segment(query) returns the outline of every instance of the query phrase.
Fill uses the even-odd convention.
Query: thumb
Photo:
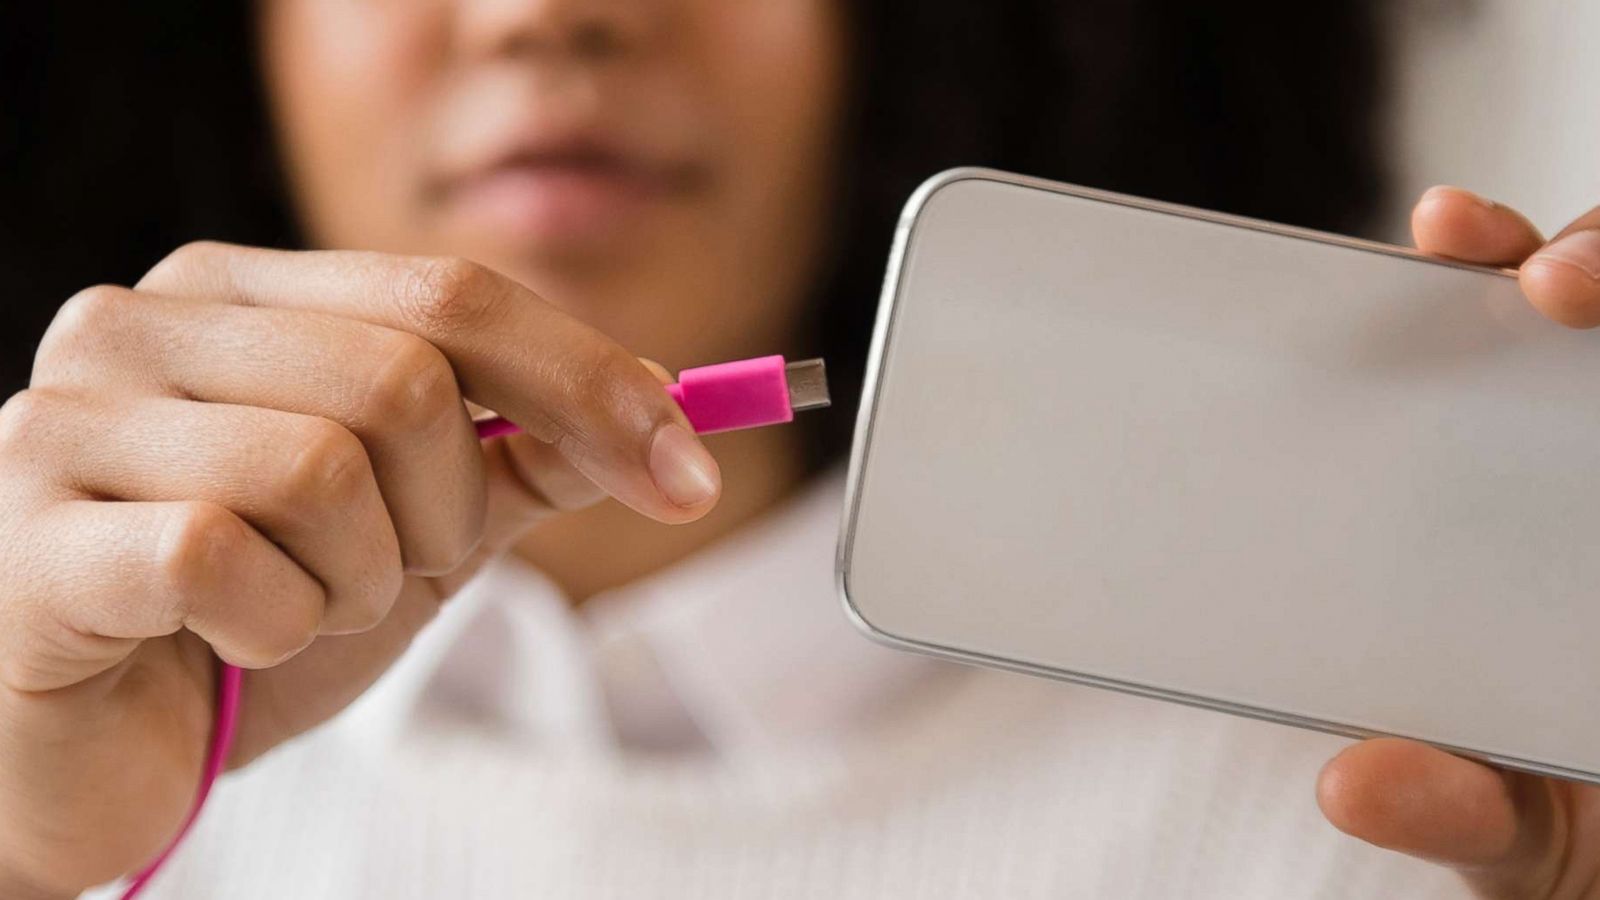
[[[321,638],[282,666],[247,673],[248,702],[243,705],[230,765],[239,766],[275,745],[327,719],[354,700],[399,656],[417,633],[431,620],[441,604],[460,590],[483,566],[514,544],[530,527],[551,516],[589,506],[607,495],[554,446],[529,435],[515,434],[483,442],[487,502],[484,528],[479,546],[459,568],[436,578],[408,577],[387,619],[366,633]],[[664,384],[673,380],[661,366],[645,359],[645,365]]]
[[[1572,327],[1590,328],[1600,324],[1600,206],[1575,221],[1523,263],[1520,272],[1520,280],[1524,291],[1535,306],[1552,319]]]
[[[527,435],[516,434],[484,442],[487,507],[483,534],[479,547],[460,568],[434,581],[443,597],[449,597],[485,563],[513,545],[530,527],[550,516],[591,506],[606,496],[604,491],[575,467],[555,446]],[[641,358],[641,362],[663,386],[675,380],[660,363]],[[680,415],[680,422],[688,429],[688,420]]]
[[[487,493],[487,505],[483,535],[479,546],[466,565],[438,581],[446,597],[455,591],[453,585],[472,575],[469,569],[506,550],[532,526],[554,515],[584,508],[596,503],[606,496],[604,491],[575,467],[555,446],[526,435],[511,435],[485,442],[483,447]]]
[[[605,497],[605,492],[584,474],[555,446],[527,435],[516,434],[484,443],[487,508],[483,535],[478,549],[463,566],[436,582],[446,598],[488,561],[515,543],[529,528],[549,516],[593,505]],[[663,386],[674,381],[667,369],[652,360],[641,358],[641,363]],[[687,430],[690,426],[680,412],[679,421]]]
[[[1573,835],[1569,790],[1575,786],[1532,775],[1502,771],[1417,742],[1379,737],[1346,748],[1323,768],[1317,787],[1317,801],[1330,822],[1344,832],[1378,846],[1456,869],[1482,898],[1578,896],[1554,891],[1569,881],[1575,861],[1569,851]]]

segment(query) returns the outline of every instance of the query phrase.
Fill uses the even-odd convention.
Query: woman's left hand
[[[1482,898],[1555,899],[1600,898],[1600,787],[1504,771],[1415,742],[1380,737],[1345,749],[1324,767],[1316,789],[1323,813],[1338,828],[1368,842],[1455,868]],[[1532,304],[1546,316],[1570,327],[1587,328],[1600,325],[1600,206],[1579,218],[1548,243],[1523,215],[1459,189],[1439,187],[1426,192],[1413,210],[1412,225],[1417,247],[1427,253],[1470,262],[1519,267],[1521,287]]]

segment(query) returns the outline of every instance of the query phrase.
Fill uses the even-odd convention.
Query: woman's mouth
[[[655,164],[592,146],[571,146],[560,148],[524,149],[455,177],[442,179],[431,193],[441,212],[456,225],[495,239],[554,251],[594,248],[624,236],[632,224],[657,203],[683,193],[701,180],[699,170],[692,166]]]

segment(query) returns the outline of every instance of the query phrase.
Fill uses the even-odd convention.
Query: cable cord
[[[696,432],[702,434],[790,422],[795,411],[828,406],[829,396],[823,363],[820,359],[789,362],[777,355],[688,369],[679,373],[679,382],[665,386],[670,396],[679,404]],[[236,732],[242,680],[240,668],[218,661],[217,705],[211,742],[197,795],[183,826],[162,853],[137,874],[121,898],[127,900],[137,897],[184,840],[223,769]],[[521,432],[519,426],[499,416],[475,421],[475,430],[480,441]]]
[[[182,827],[161,853],[133,878],[132,882],[122,895],[122,900],[138,897],[184,839],[196,820],[213,786],[224,769],[236,733],[242,683],[242,672],[238,667],[218,661],[215,716],[210,743],[196,796]]]

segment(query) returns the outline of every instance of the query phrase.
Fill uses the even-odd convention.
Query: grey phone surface
[[[848,613],[866,632],[892,645],[1337,732],[1410,736],[1529,771],[1600,782],[1600,339],[1540,318],[1505,272],[1427,260],[1407,251],[981,170],[956,170],[927,182],[907,205],[885,287],[852,458],[837,570]]]

